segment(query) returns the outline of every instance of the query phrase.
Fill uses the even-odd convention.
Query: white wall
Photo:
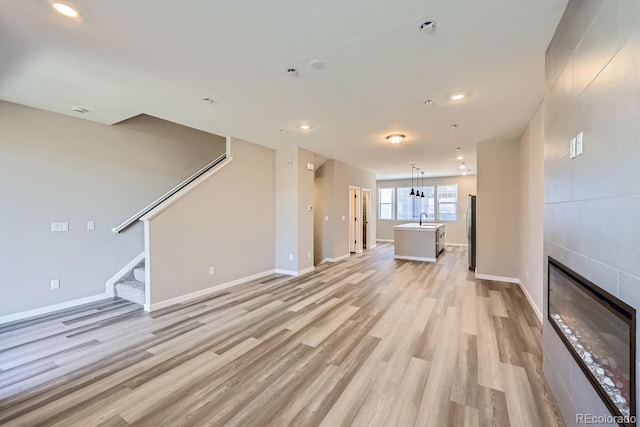
[[[445,222],[446,238],[446,243],[467,244],[466,227],[466,212],[468,205],[468,194],[476,194],[476,176],[457,176],[453,177],[424,178],[424,186],[458,184],[458,198],[457,221]],[[377,238],[385,240],[394,240],[393,226],[416,221],[408,220],[383,220],[377,219]],[[377,188],[400,187],[411,187],[411,179],[403,180],[381,180],[377,182]],[[371,208],[377,213],[378,206],[376,205]],[[428,221],[434,221],[431,217]]]
[[[298,257],[298,241],[297,237],[298,227],[298,170],[300,166],[298,160],[298,150],[296,146],[292,148],[277,150],[275,154],[275,181],[276,185],[275,202],[276,213],[275,220],[276,233],[275,248],[275,268],[285,271],[297,271]],[[290,161],[292,166],[288,166]]]
[[[235,139],[232,143],[232,161],[185,196],[149,221],[149,250],[151,254],[150,273],[152,288],[150,297],[152,305],[256,274],[274,270],[275,264],[275,152],[271,149]],[[209,275],[209,267],[215,267],[215,275]]]
[[[308,210],[308,206],[313,206],[314,200],[314,171],[307,170],[307,163],[314,163],[314,155],[307,150],[297,147],[278,150],[276,154],[276,260],[276,269],[286,272],[296,273],[313,267],[313,254],[314,250],[313,237],[313,211]]]
[[[520,175],[519,171],[520,155],[520,146],[519,141],[497,141],[477,144],[477,217],[476,230],[477,246],[476,275],[494,276],[517,280],[520,274],[520,244],[519,240],[520,224]]]
[[[112,233],[111,229],[225,151],[224,138],[147,116],[141,116],[110,126],[0,101],[0,245],[0,316],[15,313],[104,293],[106,280],[143,250],[142,223],[119,235]],[[69,232],[51,233],[49,224],[55,222],[69,222]],[[60,279],[60,288],[52,291],[49,284],[52,279]],[[95,231],[87,231],[86,221],[95,221]]]
[[[539,313],[543,313],[543,232],[544,222],[543,218],[544,208],[544,129],[545,103],[543,102],[532,119],[520,138],[520,155],[519,164],[521,180],[520,185],[520,229],[519,233],[520,249],[520,265],[519,278]]]

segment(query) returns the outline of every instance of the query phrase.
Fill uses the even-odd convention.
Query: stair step
[[[136,281],[141,281],[139,282],[145,283],[146,281],[145,267],[143,265],[142,267],[138,267],[133,270],[133,275]]]
[[[115,286],[115,294],[116,296],[133,302],[144,306],[145,300],[145,283],[137,280],[128,281],[117,283]]]

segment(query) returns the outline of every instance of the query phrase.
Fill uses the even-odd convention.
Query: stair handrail
[[[111,230],[115,233],[120,233],[142,218],[145,215],[170,198],[174,195],[225,160],[228,157],[226,152],[200,169],[192,175],[183,181],[163,195],[133,215],[118,226]]]

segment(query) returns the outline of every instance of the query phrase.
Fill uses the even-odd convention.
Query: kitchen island
[[[445,225],[440,223],[424,223],[421,225],[417,223],[409,223],[396,226],[394,226],[394,258],[419,261],[436,262],[438,254],[444,249],[445,239]]]

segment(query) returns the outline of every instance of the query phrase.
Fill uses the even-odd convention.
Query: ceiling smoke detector
[[[298,70],[294,68],[291,68],[287,69],[287,74],[292,77],[297,77],[298,75]]]
[[[318,60],[314,60],[310,62],[310,67],[316,70],[322,70],[324,69],[326,65],[324,61]]]
[[[458,125],[456,124],[451,124],[450,129],[454,130],[458,128]]]
[[[424,104],[429,105],[433,105],[434,103],[435,102],[431,99],[428,99],[424,101]]]
[[[435,27],[435,22],[433,21],[425,21],[427,22],[423,22],[419,27],[420,32],[431,33],[434,31]]]
[[[210,98],[206,97],[202,99],[203,102],[207,104],[211,104],[214,103],[214,100]]]

